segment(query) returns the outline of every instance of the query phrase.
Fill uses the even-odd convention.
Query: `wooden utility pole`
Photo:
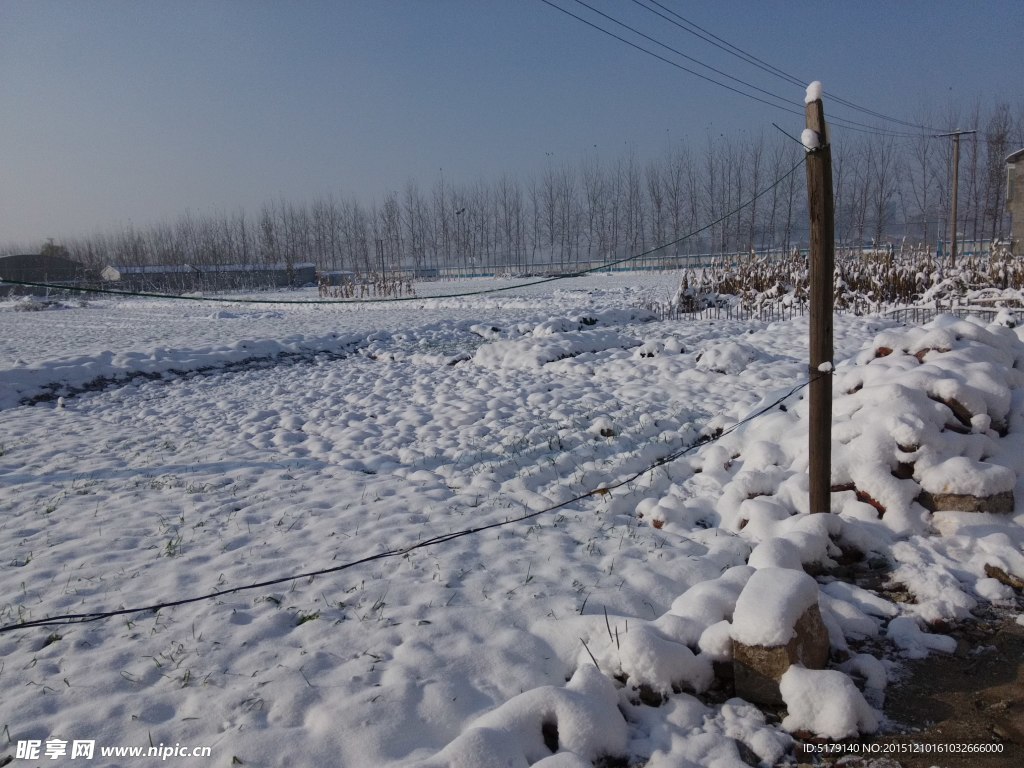
[[[951,222],[950,253],[949,266],[955,268],[957,252],[957,229],[958,207],[958,175],[960,140],[960,135],[975,134],[975,130],[969,131],[956,131],[935,136],[937,138],[950,136],[954,139],[953,156],[951,202]]]
[[[957,252],[957,230],[958,208],[958,173],[960,141],[960,134],[958,133],[953,136],[954,141],[953,158],[952,185],[951,210],[951,224],[950,255],[949,264],[950,268],[955,268]]]
[[[806,128],[816,134],[817,141],[804,142],[808,149],[806,161],[810,231],[810,252],[809,256],[810,292],[809,396],[810,400],[809,425],[809,512],[830,512],[831,474],[832,368],[833,356],[834,226],[834,209],[831,152],[821,97],[810,100],[812,93],[809,87],[806,108]]]

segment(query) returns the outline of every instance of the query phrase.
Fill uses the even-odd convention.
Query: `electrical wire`
[[[803,80],[791,75],[726,41],[669,8],[654,0],[650,0],[652,4],[679,20],[678,22],[665,16],[637,0],[631,0],[636,4],[664,19],[690,34],[770,74],[779,78],[788,83],[802,87],[806,84]]]
[[[625,44],[674,67],[720,87],[750,99],[797,116],[804,117],[805,113],[799,109],[799,102],[787,101],[789,107],[777,104],[734,87],[689,68],[658,54],[558,5],[551,0],[540,0],[545,4],[596,30],[601,32]],[[906,138],[917,137],[915,133],[882,130],[856,121],[832,116],[828,123],[833,127],[867,134]],[[573,0],[634,33],[692,61],[696,60],[663,43],[650,37],[630,26],[609,16],[579,0]],[[729,75],[723,75],[733,80],[743,83],[746,87],[770,94],[754,85]],[[711,66],[697,62],[701,66],[719,72]],[[782,99],[784,98],[770,93],[771,98]]]
[[[788,83],[804,87],[806,82],[736,46],[679,14],[656,0],[646,0],[685,24],[700,31],[695,31],[645,5],[639,0],[631,1],[673,24],[681,29],[718,48]],[[936,129],[890,116],[862,106],[841,97],[829,91],[824,92],[837,103],[880,119],[924,131],[933,133]]]
[[[550,0],[539,0],[545,4],[596,30],[601,32],[625,44],[664,62],[674,67],[713,84],[772,107],[796,114],[800,113],[745,92],[709,77],[662,56],[622,37],[556,4]]]
[[[643,33],[631,26],[595,8],[582,0],[573,0],[578,4],[583,6],[596,14],[665,49],[687,60],[711,71],[732,81],[787,104],[793,105],[792,101],[787,98],[761,88],[755,85],[702,62],[695,58],[679,50]],[[709,81],[718,84],[716,80]]]

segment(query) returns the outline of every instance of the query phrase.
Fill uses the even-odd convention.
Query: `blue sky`
[[[337,0],[333,2],[134,0],[0,0],[0,243],[30,243],[176,219],[179,214],[251,211],[269,199],[308,200],[327,193],[369,201],[414,179],[428,189],[442,173],[455,183],[495,179],[505,172],[524,178],[553,162],[575,164],[588,152],[613,161],[632,149],[642,158],[656,156],[674,142],[773,129],[773,120],[798,135],[803,119],[724,91],[611,39],[537,0]],[[1024,97],[1024,62],[1020,54],[1024,0],[843,2],[659,0],[663,5],[802,80],[821,79],[827,91],[887,114],[912,119],[920,108],[1008,100],[1018,114]],[[801,103],[804,89],[776,80],[699,41],[627,0],[587,0],[590,4],[713,66]],[[826,100],[826,114],[877,124],[873,118],[842,109]],[[573,0],[551,0],[571,11],[613,27]]]

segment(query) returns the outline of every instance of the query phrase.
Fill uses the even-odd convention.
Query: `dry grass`
[[[899,307],[924,305],[942,307],[970,305],[1020,307],[1020,295],[1024,287],[1024,262],[1013,257],[1006,248],[999,248],[989,255],[964,259],[952,268],[927,251],[918,249],[841,252],[836,254],[834,304],[836,311],[863,314]],[[753,256],[740,263],[722,263],[685,271],[675,299],[669,305],[648,307],[665,317],[690,316],[703,313],[733,316],[759,316],[765,319],[784,318],[791,314],[802,314],[807,304],[809,273],[806,253],[794,252],[788,258]]]

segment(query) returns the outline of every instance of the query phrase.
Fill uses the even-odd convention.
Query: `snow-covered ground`
[[[883,690],[902,657],[949,651],[951,639],[929,630],[937,620],[967,617],[980,602],[1015,605],[1013,590],[986,574],[987,566],[1024,579],[1024,343],[1020,330],[942,317],[924,329],[906,329],[875,317],[836,317],[833,515],[807,515],[806,389],[781,399],[806,379],[807,322],[658,321],[640,305],[672,296],[678,275],[616,275],[571,279],[501,293],[385,304],[233,304],[106,298],[63,309],[27,312],[0,303],[0,625],[0,760],[30,739],[59,752],[61,741],[95,740],[97,765],[100,746],[210,746],[213,759],[174,757],[174,764],[284,766],[589,766],[603,757],[627,757],[631,766],[743,765],[741,753],[770,765],[792,755],[794,730],[836,738],[887,727]],[[713,684],[712,663],[729,659],[731,640],[786,641],[775,619],[817,603],[833,650],[829,671],[791,669],[781,684],[789,715],[777,724],[739,698],[716,704],[701,694]],[[915,600],[900,604],[826,575],[841,548],[886,563]],[[921,493],[1014,497],[1013,512],[998,514],[924,510]],[[13,628],[18,623],[186,600],[243,587],[207,600],[81,623]],[[497,281],[418,285],[421,294],[490,289]],[[646,472],[651,465],[721,431],[721,438]],[[639,686],[666,699],[658,708],[639,701]]]

